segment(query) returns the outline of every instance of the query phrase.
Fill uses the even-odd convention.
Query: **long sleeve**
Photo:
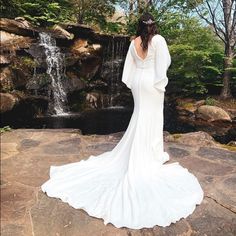
[[[164,92],[165,92],[165,88],[168,83],[167,71],[169,67],[171,64],[171,58],[167,44],[165,39],[163,36],[159,35],[155,42],[156,47],[155,56],[155,70],[154,87]]]
[[[132,78],[134,74],[135,73],[133,73],[136,67],[134,60],[133,56],[132,58],[131,49],[131,44],[133,43],[130,43],[128,51],[126,57],[123,70],[122,77],[122,82],[125,83],[127,87],[131,89]]]

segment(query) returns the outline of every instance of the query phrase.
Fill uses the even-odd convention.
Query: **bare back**
[[[141,43],[142,41],[140,36],[138,36],[138,37],[134,39],[134,45],[137,53],[140,58],[144,60],[146,57],[148,53],[148,49],[144,51],[142,47],[141,48]]]

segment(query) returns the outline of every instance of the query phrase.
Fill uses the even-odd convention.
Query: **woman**
[[[146,13],[140,19],[136,38],[132,40],[126,58],[122,77],[122,81],[131,90],[134,100],[134,110],[127,129],[123,136],[114,149],[96,156],[91,155],[88,159],[60,166],[50,166],[50,179],[40,187],[48,196],[59,198],[76,209],[84,209],[90,215],[104,220],[104,224],[111,223],[118,228],[125,227],[136,229],[151,227],[156,225],[167,226],[191,214],[198,204],[202,202],[204,193],[196,177],[177,162],[165,164],[169,159],[169,154],[163,150],[163,108],[165,88],[168,82],[167,70],[171,63],[171,59],[166,42],[164,37],[157,33],[153,16]]]

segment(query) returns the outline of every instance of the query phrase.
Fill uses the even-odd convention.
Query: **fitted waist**
[[[136,62],[136,67],[140,69],[148,68],[152,69],[150,68],[154,68],[154,61],[152,60],[148,60],[150,61],[146,61],[140,62],[142,61]]]

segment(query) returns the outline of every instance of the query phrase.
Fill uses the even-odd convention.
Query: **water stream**
[[[39,34],[40,41],[40,45],[45,49],[46,60],[47,66],[47,74],[50,76],[52,89],[51,90],[53,99],[49,105],[49,110],[51,110],[53,114],[58,115],[62,115],[67,114],[66,110],[67,96],[63,85],[63,81],[65,70],[64,61],[65,57],[63,53],[61,53],[60,49],[56,44],[56,40],[53,38],[48,34],[44,32],[43,32]]]
[[[127,42],[123,39],[118,39],[113,36],[110,39],[107,46],[104,49],[103,55],[102,72],[104,74],[108,81],[109,106],[109,107],[113,107],[114,105],[114,98],[120,95],[120,88],[122,72],[123,63],[125,59],[126,51],[126,46]]]

